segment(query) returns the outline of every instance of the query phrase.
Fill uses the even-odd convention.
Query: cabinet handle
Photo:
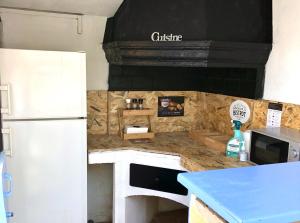
[[[0,87],[0,91],[6,91],[7,93],[7,108],[1,108],[1,112],[2,114],[6,114],[10,115],[11,113],[11,104],[10,97],[11,99],[10,94],[10,87],[7,83],[7,85],[1,85]]]
[[[6,156],[12,157],[13,153],[12,144],[12,140],[11,129],[7,128],[8,129],[2,129],[2,133],[3,137],[5,135],[7,135],[9,140],[9,145],[7,149],[4,148],[4,152]]]

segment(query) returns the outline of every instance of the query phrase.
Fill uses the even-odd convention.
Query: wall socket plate
[[[281,122],[282,112],[283,105],[279,103],[269,103],[267,116],[267,120],[266,127],[269,128],[275,127],[279,127],[281,126]]]

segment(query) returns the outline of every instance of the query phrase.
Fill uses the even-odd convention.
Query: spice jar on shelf
[[[133,109],[137,109],[138,107],[138,99],[134,98],[136,99],[132,99],[132,107]]]
[[[140,98],[138,100],[138,108],[142,110],[144,107],[143,108],[143,103],[144,99]]]
[[[131,101],[133,101],[129,98],[127,98],[126,100],[125,98],[126,105],[126,109],[131,109],[132,108],[132,104]]]

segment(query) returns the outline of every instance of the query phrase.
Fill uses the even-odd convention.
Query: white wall
[[[102,42],[105,29],[106,17],[96,16],[81,16],[66,14],[49,13],[29,11],[5,9],[0,9],[0,15],[2,19],[3,26],[2,43],[2,47],[7,48],[36,49],[42,50],[85,51],[87,54],[87,90],[107,90],[108,64],[105,58],[104,52],[102,49]],[[82,33],[80,35],[77,30],[78,26],[82,28]],[[78,19],[82,18],[82,27],[78,23]]]
[[[264,99],[300,104],[300,0],[273,0],[273,23],[274,35],[273,33],[274,42],[273,49],[266,68],[266,75]]]

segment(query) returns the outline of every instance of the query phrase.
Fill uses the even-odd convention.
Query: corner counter
[[[88,151],[89,155],[98,153],[102,153],[112,151],[129,150],[133,150],[152,153],[171,155],[180,156],[181,165],[186,169],[190,171],[198,171],[220,169],[240,167],[252,165],[250,163],[240,162],[235,159],[226,157],[224,152],[220,152],[220,150],[210,148],[190,138],[188,132],[176,132],[172,133],[158,133],[153,140],[145,142],[145,141],[136,142],[128,141],[123,141],[119,136],[115,135],[110,136],[106,135],[88,135]]]
[[[199,171],[232,168],[252,165],[249,163],[240,162],[235,159],[226,157],[222,149],[215,148],[211,148],[189,137],[190,134],[186,132],[178,132],[174,133],[164,133],[156,134],[155,138],[149,141],[123,141],[119,136],[115,135],[110,136],[104,135],[88,135],[88,150],[89,164],[113,163],[114,167],[113,172],[113,188],[114,192],[113,201],[113,223],[145,223],[137,219],[145,219],[145,214],[149,209],[140,204],[134,205],[140,210],[132,210],[132,208],[126,208],[128,201],[134,202],[132,199],[137,196],[151,196],[169,199],[188,207],[190,197],[187,190],[177,181],[178,173],[189,171]],[[135,174],[134,167],[135,165],[143,168],[142,176]],[[133,184],[133,179],[143,179],[142,185]],[[174,188],[181,187],[185,191],[182,195]],[[133,215],[134,213],[135,219],[129,218]]]

